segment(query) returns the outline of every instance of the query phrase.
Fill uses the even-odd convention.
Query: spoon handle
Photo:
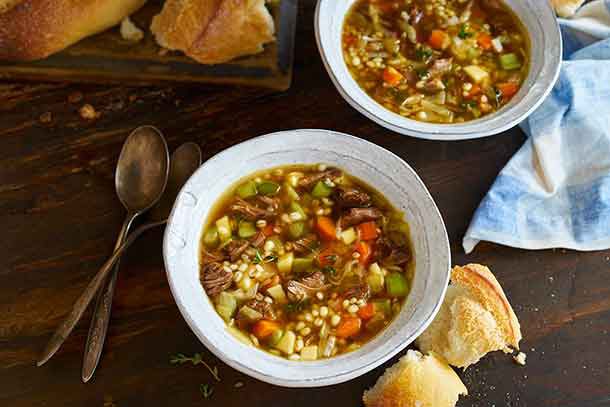
[[[41,366],[49,360],[57,351],[72,331],[97,292],[123,253],[141,234],[150,229],[157,226],[163,225],[166,221],[161,221],[143,225],[130,234],[122,245],[117,249],[100,269],[73,305],[72,309],[64,321],[59,325],[44,350],[36,365]]]

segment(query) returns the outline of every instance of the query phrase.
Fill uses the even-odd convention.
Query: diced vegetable
[[[428,44],[433,48],[439,50],[443,50],[450,46],[451,41],[449,35],[445,31],[441,30],[432,30],[430,36],[428,40]]]
[[[306,228],[305,223],[303,222],[294,222],[296,223],[291,223],[288,228],[289,234],[291,238],[296,239],[300,238],[301,237],[305,234]]]
[[[403,79],[404,77],[399,71],[394,68],[390,66],[384,69],[382,77],[385,83],[389,84],[388,85],[393,87],[398,86]]]
[[[369,262],[372,256],[372,248],[370,244],[364,241],[360,241],[356,246],[356,252],[358,252],[360,256],[358,258],[359,262],[364,265],[366,266]]]
[[[282,352],[287,355],[290,355],[294,353],[294,348],[296,340],[296,336],[294,332],[287,330],[284,334],[280,340],[275,346],[276,349]]]
[[[291,272],[293,267],[294,256],[294,252],[289,252],[284,255],[279,257],[277,264],[278,271],[283,274],[287,274]]]
[[[265,339],[269,337],[276,331],[281,330],[278,322],[262,319],[255,323],[252,328],[252,333],[259,339]]]
[[[445,107],[444,106],[433,103],[426,100],[421,101],[421,105],[424,110],[424,111],[433,112],[433,113],[448,119],[452,120],[453,116],[453,112]]]
[[[288,184],[294,188],[296,188],[298,184],[299,179],[303,177],[303,173],[299,172],[292,172],[287,175],[287,180]]]
[[[254,282],[247,274],[242,277],[242,278],[237,284],[239,288],[240,288],[244,291],[247,291],[253,286]]]
[[[386,317],[381,313],[375,313],[372,318],[369,319],[366,323],[365,328],[367,331],[374,332],[380,331],[385,325]]]
[[[321,180],[316,183],[311,193],[313,197],[318,198],[326,197],[330,196],[333,192],[333,188],[327,185],[328,184],[323,181],[325,180]]]
[[[503,51],[503,45],[500,37],[495,37],[491,42],[493,48],[495,52],[500,53],[504,52]]]
[[[204,234],[203,241],[206,247],[210,248],[214,248],[217,247],[220,242],[217,226],[211,226],[209,227],[208,227]]]
[[[405,297],[408,293],[409,289],[407,280],[403,273],[396,272],[392,272],[387,275],[385,279],[386,287],[387,294],[391,297]]]
[[[330,240],[334,240],[337,238],[336,233],[336,229],[334,221],[330,217],[318,216],[316,223],[316,228],[318,232],[323,239]]]
[[[270,181],[263,181],[257,185],[257,189],[259,193],[263,195],[270,196],[276,195],[279,191],[280,189],[280,185],[274,182]]]
[[[481,83],[489,77],[489,73],[478,66],[474,65],[470,65],[463,68],[464,72],[476,83]]]
[[[300,199],[300,197],[296,190],[287,182],[284,185],[284,189],[288,198],[293,201],[296,201]]]
[[[518,69],[522,66],[518,56],[514,53],[507,53],[509,54],[504,54],[499,56],[499,60],[501,67],[505,70],[511,70]]]
[[[273,347],[274,347],[278,344],[282,337],[284,332],[280,329],[277,329],[279,330],[275,330],[269,337],[268,340],[268,344]]]
[[[277,284],[267,289],[267,292],[273,299],[275,301],[279,304],[283,304],[287,303],[287,298],[281,284]]]
[[[334,265],[338,257],[336,253],[335,254],[335,250],[332,246],[330,246],[321,251],[320,251],[317,257],[317,261],[320,267],[325,267],[330,265]]]
[[[347,338],[352,337],[356,335],[360,332],[362,321],[359,317],[351,316],[343,316],[339,324],[336,329],[336,336],[342,338]]]
[[[254,223],[246,221],[243,221],[239,222],[238,232],[238,236],[242,238],[247,238],[251,237],[257,233],[257,230],[254,224]]]
[[[269,224],[266,226],[261,230],[266,237],[272,236],[274,233],[274,226],[273,224]]]
[[[368,320],[374,316],[375,312],[373,303],[368,303],[362,307],[360,307],[357,313],[357,314],[361,319],[365,321]]]
[[[230,312],[230,316],[232,316],[235,311],[237,307],[237,301],[234,295],[225,291],[222,291],[218,296],[217,301],[217,305],[220,306],[226,307]]]
[[[231,239],[232,233],[231,224],[228,216],[226,215],[216,221],[216,226],[219,238],[222,243],[224,243]]]
[[[255,322],[261,319],[262,319],[263,315],[259,312],[252,308],[248,306],[242,306],[239,310],[239,315],[244,317],[247,321],[251,322]]]
[[[312,345],[308,346],[304,346],[300,353],[301,357],[302,360],[309,361],[317,360],[318,358],[318,346],[316,345]]]
[[[236,339],[243,343],[247,345],[253,345],[253,344],[248,335],[245,334],[245,333],[233,326],[228,326],[227,329]]]
[[[492,48],[492,38],[489,34],[482,32],[477,35],[477,42],[480,47],[485,50],[488,50]]]
[[[372,294],[377,294],[383,291],[384,287],[384,280],[385,280],[383,271],[377,263],[373,263],[369,268],[369,272],[367,276],[367,282],[370,288]]]
[[[372,302],[376,313],[381,313],[386,316],[390,316],[392,313],[391,304],[391,300],[386,298],[384,299],[376,299]]]
[[[378,237],[377,226],[373,220],[368,222],[362,223],[357,226],[359,238],[362,240],[373,240]]]
[[[239,196],[243,199],[246,199],[254,196],[257,195],[257,187],[256,183],[252,180],[250,180],[238,186],[236,191]]]
[[[340,237],[341,240],[347,245],[349,245],[353,243],[357,238],[358,237],[356,232],[354,228],[352,227],[351,227],[341,232]]]
[[[304,273],[310,270],[313,266],[313,259],[311,258],[294,258],[293,262],[292,271],[295,273]]]
[[[511,98],[517,93],[519,89],[519,85],[516,84],[511,82],[506,82],[508,83],[502,83],[496,84],[496,88],[501,92],[502,97],[506,100],[510,99]]]
[[[292,213],[293,212],[299,213],[299,214],[301,217],[301,219],[305,219],[308,217],[307,216],[302,206],[298,203],[294,201],[292,201],[290,205],[290,209]]]

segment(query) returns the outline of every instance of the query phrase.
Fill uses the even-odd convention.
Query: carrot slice
[[[477,38],[477,42],[480,47],[485,50],[487,50],[491,49],[492,45],[492,38],[489,34],[482,32],[478,34]]]
[[[500,91],[502,94],[503,98],[508,99],[512,98],[518,91],[519,89],[519,85],[515,83],[509,82],[505,82],[507,83],[501,83],[496,85],[496,86]]]
[[[359,234],[360,240],[372,240],[377,238],[378,236],[376,223],[374,221],[370,221],[358,225],[357,227]]]
[[[364,241],[361,241],[356,244],[355,250],[360,254],[360,257],[358,258],[359,262],[363,265],[367,265],[372,257],[373,250],[370,244]]]
[[[274,233],[274,225],[272,224],[268,224],[267,226],[262,229],[263,234],[268,237],[273,235]]]
[[[276,331],[280,328],[280,324],[276,322],[262,319],[258,321],[253,325],[252,329],[252,333],[259,339],[264,339],[272,335]]]
[[[478,85],[477,84],[473,84],[472,88],[470,90],[467,95],[468,96],[463,96],[467,99],[472,99],[478,95],[482,92],[482,88]]]
[[[348,338],[357,335],[360,331],[362,323],[361,319],[357,317],[353,316],[344,316],[336,329],[336,336],[342,338]]]
[[[403,76],[399,71],[394,68],[390,66],[389,66],[384,69],[382,76],[384,81],[384,82],[393,87],[398,86],[403,78]]]
[[[367,320],[373,317],[375,313],[375,311],[373,303],[367,303],[367,304],[360,308],[359,309],[357,313],[360,318],[364,320]]]
[[[432,48],[437,49],[444,49],[448,47],[450,42],[449,35],[445,31],[439,30],[432,30],[432,31],[428,39],[428,43]]]
[[[322,216],[318,216],[316,223],[316,228],[322,238],[328,240],[336,240],[337,236],[336,235],[336,228],[333,220],[330,218]]]

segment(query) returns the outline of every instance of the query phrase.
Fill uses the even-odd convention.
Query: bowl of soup
[[[187,182],[179,195],[166,228],[163,250],[169,284],[179,309],[192,330],[208,349],[230,366],[260,380],[287,387],[314,387],[344,382],[369,371],[401,351],[419,335],[433,319],[443,299],[449,278],[450,256],[448,240],[443,221],[433,200],[417,174],[400,158],[375,144],[344,134],[323,130],[295,130],[265,135],[231,147],[207,161]]]
[[[558,77],[562,51],[561,36],[550,2],[531,0],[349,0],[343,1],[319,0],[316,12],[316,36],[321,57],[334,84],[347,102],[366,116],[383,126],[400,133],[427,139],[452,140],[482,137],[502,132],[524,120],[547,96]]]

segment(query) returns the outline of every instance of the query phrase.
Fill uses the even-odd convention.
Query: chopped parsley
[[[430,74],[428,70],[426,69],[419,69],[415,71],[417,75],[420,80],[425,80],[429,78],[430,76]]]
[[[259,264],[270,263],[275,261],[279,258],[275,255],[270,255],[263,257],[260,252],[260,251],[256,250],[255,257],[253,261],[254,264]]]
[[[416,58],[422,61],[427,62],[432,57],[433,53],[429,48],[425,47],[420,47],[422,48],[417,49],[415,53],[416,54]]]
[[[336,270],[334,267],[330,266],[325,266],[322,270],[323,273],[328,274],[332,276],[333,276],[336,274]]]
[[[468,31],[469,28],[467,24],[463,24],[460,28],[460,30],[458,33],[458,37],[462,39],[466,39],[473,36],[474,35],[472,32]]]

